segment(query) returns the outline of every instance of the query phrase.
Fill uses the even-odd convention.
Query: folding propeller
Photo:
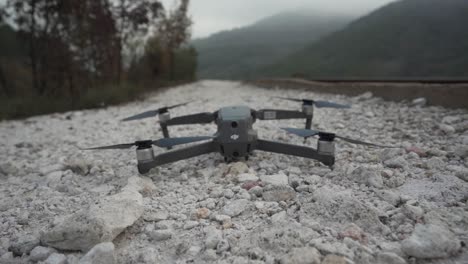
[[[140,120],[142,119],[154,117],[158,115],[158,114],[162,114],[168,112],[168,110],[183,106],[187,105],[188,104],[192,102],[187,102],[185,103],[179,104],[171,106],[159,108],[159,109],[147,111],[130,117],[126,118],[122,120],[124,122],[129,121]]]
[[[199,137],[189,137],[169,138],[165,138],[157,140],[152,141],[154,140],[137,141],[133,143],[123,144],[119,144],[115,145],[82,149],[85,150],[102,150],[123,149],[127,149],[135,146],[143,148],[150,147],[154,145],[161,148],[167,148],[179,145],[191,143],[201,141],[212,139],[214,137],[206,136],[201,136]]]
[[[385,148],[398,148],[400,147],[381,145],[375,144],[362,141],[348,138],[337,135],[333,133],[329,133],[313,130],[306,129],[288,128],[281,128],[284,130],[292,134],[302,137],[306,138],[319,135],[318,136],[326,138],[333,140],[335,138],[337,138],[350,143],[355,144]]]
[[[331,102],[325,101],[316,100],[304,99],[300,99],[284,97],[277,97],[275,98],[286,100],[297,102],[302,102],[304,106],[305,105],[313,105],[318,108],[333,108],[342,109],[351,108],[351,106],[349,105],[345,105]]]

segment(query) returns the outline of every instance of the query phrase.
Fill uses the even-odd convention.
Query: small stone
[[[14,257],[13,252],[7,252],[3,254],[2,254],[0,258],[1,259],[6,260],[10,260],[14,259]]]
[[[340,234],[339,232],[339,237],[341,238],[345,238],[347,237],[352,239],[353,240],[358,241],[362,244],[367,244],[368,242],[368,237],[360,227],[353,223],[350,223]]]
[[[56,253],[52,253],[44,262],[44,264],[66,264],[67,262],[67,257],[65,255]]]
[[[222,210],[223,214],[233,217],[240,215],[241,213],[245,211],[250,202],[248,201],[250,200],[242,199],[238,199],[240,200],[235,200],[231,202],[227,202],[227,203],[223,208]]]
[[[272,186],[263,192],[263,197],[265,201],[275,201],[273,202],[285,201],[294,199],[296,197],[296,193],[294,189],[287,185],[282,185],[284,186]]]
[[[242,183],[250,181],[254,181],[254,182],[259,180],[259,177],[258,179],[257,175],[250,173],[242,173],[237,176],[237,181],[240,183]]]
[[[441,158],[437,157],[433,157],[426,161],[426,167],[430,169],[437,169],[441,170],[445,168],[445,164],[443,160]]]
[[[258,187],[262,187],[265,185],[260,181],[248,181],[244,183],[243,183],[241,187],[241,188],[246,190],[248,191],[253,188]]]
[[[230,249],[230,245],[228,241],[229,240],[223,239],[219,241],[216,247],[216,252],[217,254],[221,254],[221,253],[229,250]]]
[[[223,193],[224,197],[230,199],[234,197],[234,192],[230,189],[226,189]]]
[[[198,219],[206,219],[210,216],[211,212],[208,208],[198,208],[196,212],[196,215]]]
[[[381,152],[380,156],[380,160],[383,162],[384,162],[391,159],[398,157],[404,154],[404,152],[402,149],[396,148],[388,148],[390,149],[385,149]]]
[[[384,165],[385,165],[390,168],[404,168],[408,166],[408,162],[403,157],[399,156],[400,157],[397,157],[384,161]]]
[[[404,209],[404,213],[411,219],[416,221],[421,220],[424,214],[424,210],[421,208],[420,207],[408,204],[405,204]]]
[[[444,124],[440,124],[439,127],[440,131],[441,130],[446,134],[451,134],[455,132],[456,131],[454,127],[450,125]]]
[[[382,190],[384,191],[379,191],[378,190],[377,195],[385,201],[394,206],[396,206],[401,203],[401,200],[400,195],[392,191],[386,190]]]
[[[457,171],[455,174],[458,178],[466,182],[468,182],[468,170],[459,170],[461,171]]]
[[[414,231],[410,237],[402,241],[402,250],[409,256],[426,259],[431,258],[446,258],[457,254],[461,247],[461,242],[453,233],[444,227],[430,224],[426,225],[417,224]]]
[[[375,170],[370,168],[360,167],[357,168],[347,177],[359,183],[378,188],[382,188],[383,186],[383,180],[381,174]]]
[[[227,215],[216,215],[214,219],[216,219],[214,220],[220,223],[222,223],[226,221],[230,221],[231,219],[231,217]]]
[[[227,168],[227,172],[224,174],[230,174],[234,176],[236,176],[243,173],[247,173],[249,169],[248,167],[245,163],[241,162],[237,162],[232,164]]]
[[[282,173],[278,173],[280,174],[270,175],[264,175],[260,177],[261,181],[266,184],[277,185],[288,185],[288,176]]]
[[[296,187],[296,191],[299,192],[309,192],[309,190],[310,186],[308,185],[298,185],[300,186]]]
[[[61,171],[55,171],[46,175],[46,179],[47,185],[48,186],[52,188],[55,188],[60,182],[62,178],[63,174],[63,172]]]
[[[465,146],[460,146],[456,147],[455,152],[454,150],[455,154],[456,155],[462,158],[468,158],[468,145],[463,145]]]
[[[421,107],[426,106],[427,102],[427,99],[423,97],[419,98],[417,98],[412,101],[412,105],[414,106],[418,106]]]
[[[165,229],[163,230],[154,230],[150,232],[150,237],[155,241],[162,241],[167,240],[172,238],[172,234],[173,234],[172,230]]]
[[[256,187],[251,188],[249,191],[250,194],[255,196],[258,197],[262,196],[263,190],[263,188],[259,186],[254,186]]]
[[[302,248],[293,248],[289,253],[285,255],[280,259],[280,263],[283,264],[320,264],[321,262],[321,255],[319,251],[315,248],[311,247],[304,247]]]
[[[285,211],[281,211],[281,212],[275,214],[271,216],[271,219],[272,223],[278,223],[282,222],[287,219],[287,215]]]
[[[396,254],[391,252],[382,252],[384,253],[379,253],[377,256],[377,263],[382,264],[406,264],[407,262],[402,258]]]
[[[242,189],[237,193],[236,198],[239,199],[245,199],[249,200],[251,199],[251,195],[250,194],[247,190],[243,189]]]
[[[115,257],[114,252],[115,248],[113,243],[109,242],[105,242],[97,245],[92,248],[85,256],[80,259],[79,264],[114,264],[115,262]]]
[[[161,221],[166,220],[169,218],[169,214],[167,211],[163,210],[159,210],[156,212],[145,212],[145,215],[144,213],[143,218],[147,221],[153,221],[157,222]]]
[[[48,258],[51,254],[56,252],[54,249],[46,247],[38,246],[37,245],[30,253],[30,259],[35,262],[42,261],[43,261]]]
[[[204,229],[205,234],[205,247],[208,249],[215,249],[220,241],[222,240],[222,231],[217,229],[213,226],[209,226]]]
[[[415,146],[410,147],[406,148],[407,153],[414,153],[418,155],[420,157],[426,157],[428,156],[427,152],[422,149]]]
[[[14,254],[18,256],[22,256],[24,254],[29,254],[35,247],[39,245],[40,241],[38,238],[32,235],[23,235],[25,236],[20,236],[17,240],[12,243],[9,250],[13,252]]]
[[[334,254],[330,254],[326,256],[321,264],[347,264],[354,263],[352,262],[346,258],[342,256],[332,255]]]
[[[39,169],[39,173],[44,176],[49,174],[53,172],[60,171],[64,170],[64,165],[60,164],[52,164],[54,165],[50,165],[42,167]]]
[[[188,221],[184,224],[183,228],[186,230],[192,229],[193,228],[199,225],[199,222],[197,221]]]

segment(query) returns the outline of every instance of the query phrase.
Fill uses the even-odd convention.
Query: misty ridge
[[[441,1],[435,0],[402,0],[391,3],[360,17],[345,15],[321,13],[317,10],[302,10],[288,11],[262,20],[250,26],[218,33],[203,39],[197,39],[192,42],[199,53],[198,76],[202,78],[243,79],[253,79],[269,77],[344,78],[466,78],[468,62],[468,36],[464,26],[468,24],[468,1],[460,0]]]

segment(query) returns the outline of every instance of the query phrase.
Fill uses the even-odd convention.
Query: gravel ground
[[[312,93],[306,91],[281,89],[267,90],[232,82],[204,81],[167,90],[144,101],[103,109],[56,114],[0,123],[0,263],[257,263],[379,263],[388,264],[411,263],[468,263],[468,111],[423,106],[422,100],[412,105],[384,101],[369,94],[352,97]],[[144,177],[138,176],[134,150],[90,152],[82,151],[78,147],[129,142],[139,139],[160,138],[161,133],[154,119],[125,123],[118,122],[121,118],[158,107],[193,100],[197,102],[172,111],[172,116],[215,110],[222,106],[245,104],[255,109],[268,108],[301,109],[296,103],[274,99],[271,96],[290,96],[330,100],[354,105],[350,110],[320,109],[315,111],[314,128],[373,142],[401,146],[401,149],[374,149],[343,143],[337,144],[337,160],[334,171],[312,160],[256,151],[248,162],[225,164],[220,154],[211,154],[157,168]],[[284,133],[279,127],[303,127],[303,120],[285,121],[259,121],[255,125],[261,138],[304,145],[303,140]],[[171,136],[210,135],[215,132],[215,125],[171,127]],[[305,144],[315,147],[316,141],[311,139]],[[156,154],[165,151],[155,148]]]

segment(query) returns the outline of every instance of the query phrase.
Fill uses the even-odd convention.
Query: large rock
[[[80,259],[79,264],[114,264],[115,262],[114,250],[115,250],[114,244],[110,242],[105,242],[107,243],[102,243],[95,246],[82,258]]]
[[[445,258],[456,254],[460,250],[461,244],[459,239],[450,231],[444,227],[430,224],[431,225],[424,225],[418,224],[411,236],[402,242],[402,249],[407,255],[419,258]]]
[[[319,251],[315,248],[311,247],[305,247],[303,248],[293,248],[289,253],[285,255],[280,259],[280,263],[283,264],[320,264],[321,262],[321,255]]]
[[[104,242],[110,242],[125,229],[133,224],[143,214],[143,199],[141,194],[129,188],[118,194],[106,197],[98,203],[91,205],[88,209],[82,210],[66,218],[50,230],[43,233],[41,239],[43,243],[58,249],[67,250],[78,250],[87,251],[97,244]]]

